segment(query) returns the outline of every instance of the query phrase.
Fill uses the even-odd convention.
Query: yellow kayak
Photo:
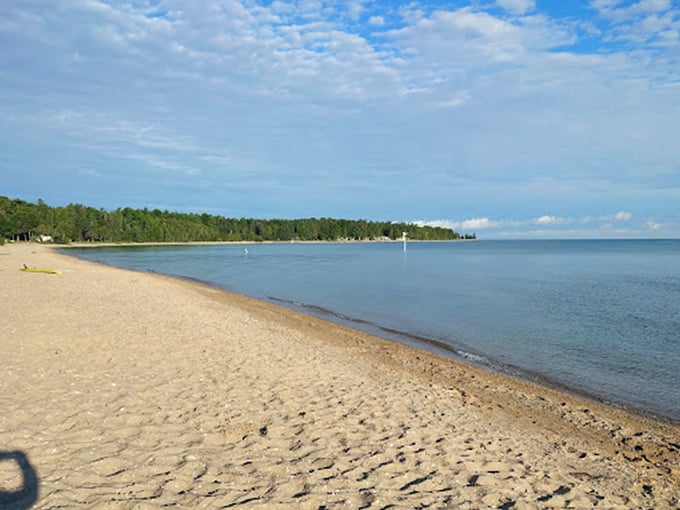
[[[20,269],[20,271],[29,272],[41,273],[56,274],[62,274],[62,272],[60,271],[48,269],[44,269],[32,268],[25,267]]]

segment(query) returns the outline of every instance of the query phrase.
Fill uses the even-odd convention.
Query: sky
[[[130,207],[260,218],[334,217],[442,225],[483,238],[680,238],[680,0],[474,0],[470,1],[314,0],[124,0],[19,0],[0,4],[0,195],[57,205],[80,203],[106,209]]]

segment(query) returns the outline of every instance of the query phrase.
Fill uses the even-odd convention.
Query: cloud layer
[[[544,6],[532,0],[427,3],[223,0],[188,2],[172,0],[127,3],[81,0],[41,4],[7,2],[0,5],[0,93],[0,165],[6,194],[56,203],[75,201],[108,207],[131,205],[263,217],[336,216],[404,220],[416,218],[469,218],[450,222],[465,231],[482,230],[501,236],[532,236],[565,232],[604,235],[583,218],[605,218],[611,235],[680,235],[676,204],[680,196],[680,38],[680,8],[670,0],[604,1]]]

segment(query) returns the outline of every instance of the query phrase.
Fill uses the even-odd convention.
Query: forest
[[[184,213],[147,209],[119,208],[111,211],[78,204],[54,207],[48,205],[39,199],[36,203],[0,196],[0,244],[6,240],[39,240],[63,244],[71,242],[188,242],[231,241],[319,241],[400,239],[403,232],[408,232],[408,238],[414,240],[444,240],[475,239],[475,234],[461,235],[451,229],[405,223],[325,218],[285,219],[268,219],[228,218],[216,215]]]

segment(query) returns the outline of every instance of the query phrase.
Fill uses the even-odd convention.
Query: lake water
[[[198,279],[226,290],[276,302],[393,339],[461,357],[500,370],[595,396],[605,401],[639,409],[680,422],[680,240],[563,241],[489,241],[436,243],[412,242],[405,253],[400,243],[356,243],[219,245],[68,249],[68,253],[105,264]]]

